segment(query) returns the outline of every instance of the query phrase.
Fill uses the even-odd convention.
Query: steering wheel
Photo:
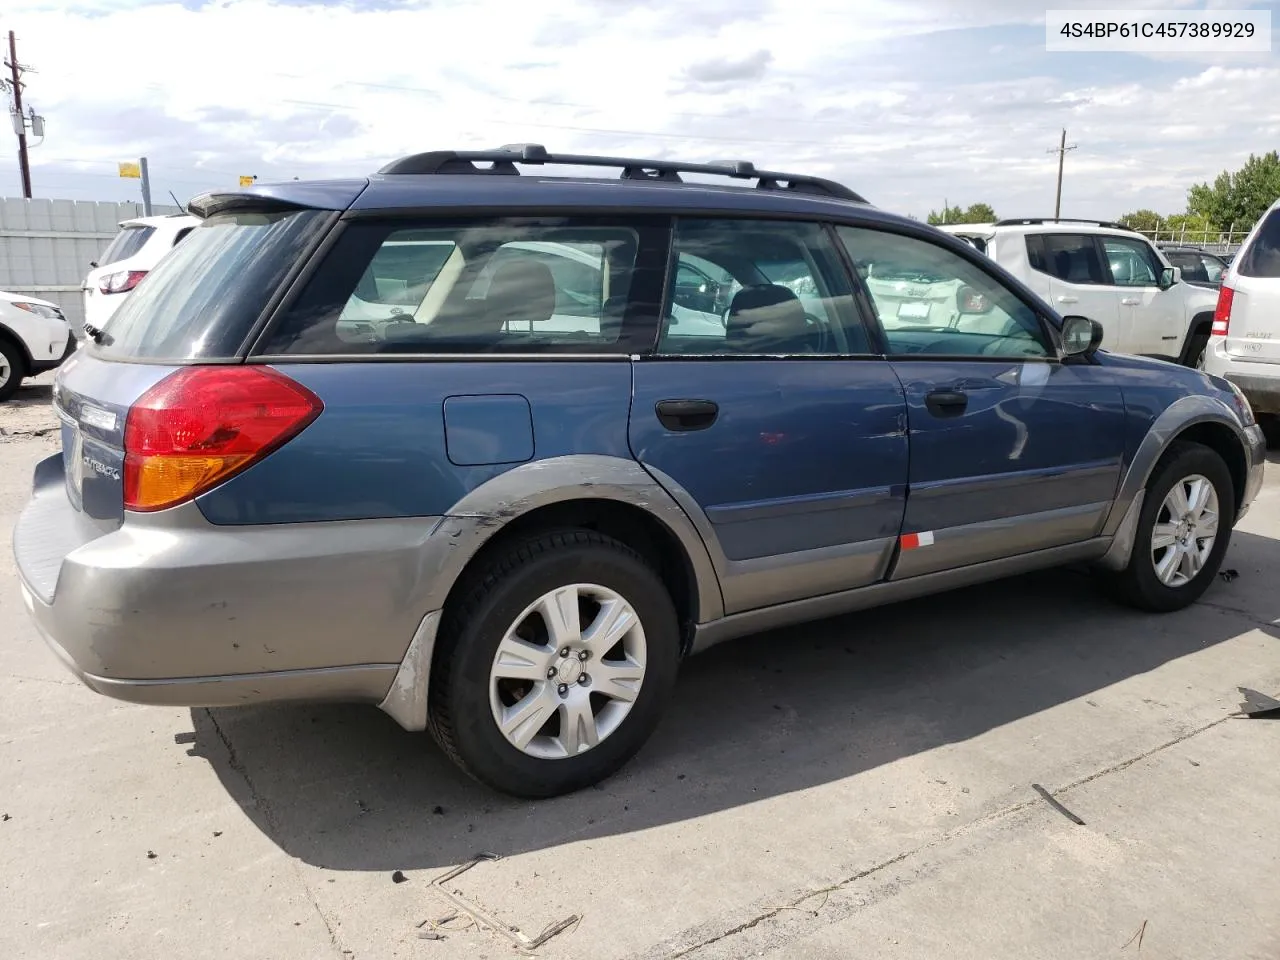
[[[813,314],[806,311],[804,315],[808,326],[812,328],[812,334],[816,335],[815,352],[823,353],[827,352],[828,342],[830,335],[829,325],[826,321]]]

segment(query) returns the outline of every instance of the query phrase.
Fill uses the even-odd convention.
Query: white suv
[[[1209,340],[1217,298],[1217,292],[1182,282],[1180,272],[1143,236],[1111,222],[1082,220],[1018,219],[986,224],[947,225],[940,228],[968,241],[1022,281],[1063,315],[1082,315],[1103,324],[1103,347],[1114,352],[1150,356],[1199,367]]]
[[[157,263],[200,222],[197,218],[183,214],[129,219],[120,223],[121,229],[97,261],[90,264],[91,268],[83,285],[85,326],[102,329],[126,296]]]
[[[1223,279],[1204,366],[1205,370],[1233,382],[1244,392],[1271,438],[1280,437],[1280,330],[1280,199],[1256,224],[1233,259]]]
[[[10,399],[20,386],[23,379],[56,369],[76,345],[67,321],[59,308],[51,302],[23,294],[0,292],[0,403]]]

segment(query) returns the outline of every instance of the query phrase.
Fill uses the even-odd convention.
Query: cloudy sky
[[[931,0],[368,0],[8,0],[0,28],[18,33],[20,61],[31,66],[26,98],[46,119],[46,140],[31,152],[36,196],[108,200],[137,199],[138,182],[117,178],[116,161],[148,156],[156,199],[233,185],[242,173],[266,180],[366,174],[397,155],[428,149],[539,142],[552,149],[698,160],[749,159],[763,166],[824,174],[850,184],[879,206],[921,216],[944,203],[990,202],[1001,216],[1051,214],[1059,131],[1079,147],[1067,155],[1063,216],[1113,217],[1143,205],[1167,214],[1184,210],[1186,187],[1280,144],[1280,43],[1269,54],[1154,55],[1045,52],[1044,8],[1104,7],[1107,3]],[[1280,31],[1280,3],[1113,0],[1113,8],[1269,8]],[[0,196],[20,196],[15,138],[0,130]]]

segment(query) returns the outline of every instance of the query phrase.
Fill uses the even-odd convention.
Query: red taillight
[[[146,275],[148,271],[122,271],[103,276],[100,280],[99,289],[102,294],[109,294],[127,292],[133,290]]]
[[[1234,292],[1234,290],[1225,284],[1220,285],[1219,293],[1211,330],[1212,335],[1228,335]]]
[[[133,511],[157,511],[191,499],[251,465],[301,432],[323,411],[323,403],[310,390],[272,369],[264,366],[197,366],[183,368],[153,386],[130,408],[125,425],[124,506]]]

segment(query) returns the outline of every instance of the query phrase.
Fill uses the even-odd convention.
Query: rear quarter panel
[[[272,366],[314,391],[326,405],[323,413],[303,433],[259,463],[198,499],[201,511],[214,524],[268,524],[444,515],[471,490],[522,463],[578,453],[631,458],[626,439],[631,395],[631,367],[624,356],[615,361],[517,360],[500,362],[444,360],[393,362],[277,363]]]

